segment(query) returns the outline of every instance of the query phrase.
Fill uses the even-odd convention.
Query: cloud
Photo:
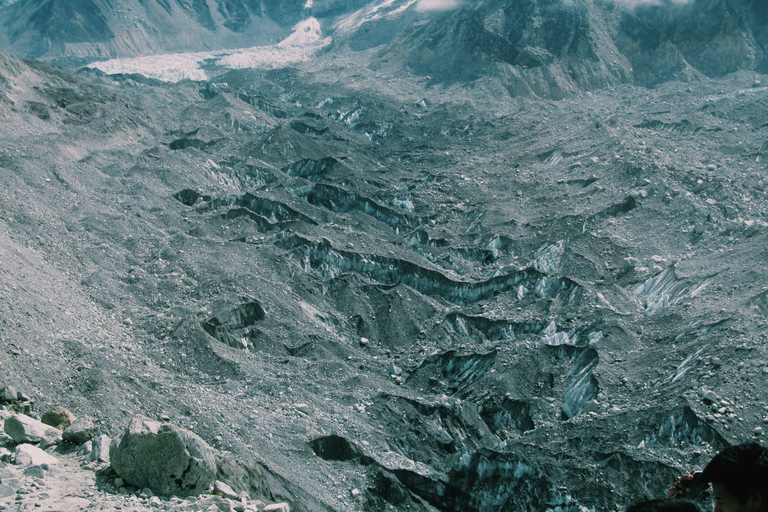
[[[449,10],[457,8],[461,4],[460,0],[419,0],[415,8],[419,11],[440,11]]]

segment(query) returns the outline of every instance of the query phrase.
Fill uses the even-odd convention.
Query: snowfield
[[[331,43],[331,37],[323,38],[320,22],[314,18],[309,18],[293,26],[292,34],[276,45],[251,47],[251,48],[212,52],[182,53],[146,56],[123,59],[115,59],[89,64],[89,68],[97,69],[107,74],[138,74],[162,81],[175,83],[184,80],[204,81],[210,79],[203,66],[216,66],[234,69],[256,68],[263,69],[275,69],[306,61],[321,48]]]

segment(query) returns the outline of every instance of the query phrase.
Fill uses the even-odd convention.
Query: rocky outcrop
[[[216,467],[213,450],[196,434],[168,423],[160,423],[141,416],[136,416],[131,421],[119,442],[113,442],[110,451],[110,461],[115,472],[127,482],[139,488],[148,488],[159,495],[194,496],[206,491],[214,481],[216,474]]]

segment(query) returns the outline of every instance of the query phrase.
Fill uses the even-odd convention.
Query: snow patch
[[[255,47],[217,52],[184,53],[148,56],[125,59],[116,59],[92,63],[88,67],[99,70],[107,74],[138,74],[151,78],[168,82],[178,82],[184,80],[206,81],[209,77],[202,68],[206,65],[216,65],[233,69],[255,68],[264,69],[276,69],[308,60],[317,50],[331,43],[331,37],[323,38],[320,24],[317,19],[311,17],[293,26],[293,31],[288,37],[276,45]]]
[[[88,67],[99,70],[107,74],[138,74],[150,78],[168,82],[178,82],[184,80],[190,80],[203,81],[208,79],[207,75],[200,67],[203,62],[213,55],[208,53],[181,53],[138,57],[125,59],[119,58],[101,62],[92,63]]]
[[[322,40],[322,30],[319,22],[315,17],[311,17],[296,24],[293,28],[292,34],[278,44],[279,47],[308,45],[317,43]]]
[[[421,11],[443,11],[455,9],[460,6],[460,0],[419,0],[416,6],[416,10]]]
[[[422,0],[383,0],[378,2],[374,2],[359,10],[335,24],[334,28],[341,33],[348,33],[354,31],[365,23],[386,17],[396,15],[406,10],[413,5]]]

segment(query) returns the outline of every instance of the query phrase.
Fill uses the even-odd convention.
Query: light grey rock
[[[4,447],[0,447],[0,461],[3,462],[10,462],[12,459],[13,453],[8,449]]]
[[[214,484],[214,492],[223,496],[230,499],[236,500],[240,499],[238,495],[230,486],[223,482],[217,480]]]
[[[63,440],[74,444],[81,445],[93,438],[94,430],[94,424],[88,419],[79,418],[72,422],[72,424],[65,429],[62,434]]]
[[[167,423],[160,423],[141,416],[136,416],[131,421],[119,442],[113,442],[110,451],[111,464],[116,473],[128,483],[140,488],[149,487],[156,495],[195,496],[208,490],[215,478],[216,467],[213,449],[194,433]]]
[[[15,455],[15,463],[22,466],[51,465],[55,465],[59,463],[58,459],[39,448],[30,444],[21,444],[16,448]]]
[[[107,435],[102,435],[92,440],[92,449],[88,456],[88,460],[109,463],[110,461],[110,454],[111,440]]]
[[[15,442],[20,444],[25,443],[39,444],[43,447],[58,443],[62,440],[61,431],[23,414],[17,414],[5,420],[4,425],[4,429],[7,434],[12,437]]]
[[[81,445],[78,451],[78,455],[83,456],[89,455],[93,448],[93,444],[91,440],[87,441]]]
[[[290,505],[287,503],[273,503],[263,508],[264,512],[290,512]]]
[[[637,258],[631,257],[627,257],[622,260],[622,270],[626,271],[630,271],[638,266],[639,262]]]

